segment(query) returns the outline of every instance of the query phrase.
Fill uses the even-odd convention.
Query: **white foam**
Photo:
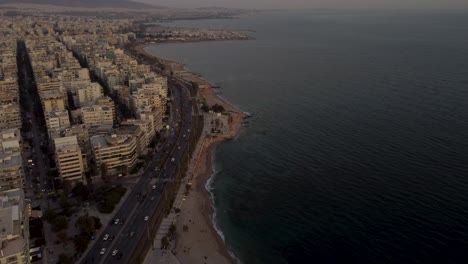
[[[212,169],[212,173],[207,181],[205,185],[205,189],[210,193],[211,206],[213,210],[212,219],[212,224],[218,235],[220,236],[224,243],[226,247],[228,254],[237,262],[235,263],[241,264],[241,261],[237,258],[236,257],[232,251],[228,249],[225,243],[225,239],[224,235],[216,221],[217,211],[217,210],[214,204],[214,195],[213,193],[214,187],[213,185],[215,176],[220,172],[223,170],[218,170],[214,167],[216,167],[215,158],[215,151],[213,151],[211,158]]]

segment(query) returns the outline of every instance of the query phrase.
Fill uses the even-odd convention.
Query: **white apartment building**
[[[79,182],[84,182],[84,167],[82,153],[76,136],[68,136],[70,137],[54,138],[55,150],[55,155],[57,167],[59,174],[62,179],[66,181],[70,181],[73,185]]]

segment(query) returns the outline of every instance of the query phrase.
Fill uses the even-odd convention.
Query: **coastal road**
[[[170,133],[161,149],[160,154],[169,154],[161,165],[160,155],[154,155],[143,174],[140,175],[140,179],[133,189],[116,214],[114,219],[119,219],[119,223],[115,225],[113,220],[105,229],[89,251],[87,255],[83,257],[81,263],[112,263],[116,262],[127,263],[133,252],[145,234],[146,226],[151,220],[145,221],[146,216],[152,217],[160,205],[161,195],[169,180],[174,180],[177,163],[182,155],[188,148],[189,131],[191,127],[191,111],[192,109],[188,91],[183,87],[170,85],[173,100],[171,110],[173,116],[170,120],[170,127],[175,129]],[[150,181],[154,178],[159,178],[159,182],[156,189],[153,190]],[[105,235],[114,236],[113,241],[103,239]],[[118,250],[118,255],[112,256],[113,250]],[[104,248],[106,252],[100,254]],[[171,158],[175,159],[174,163]],[[134,234],[130,237],[130,233]]]

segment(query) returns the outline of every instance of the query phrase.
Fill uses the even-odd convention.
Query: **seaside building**
[[[143,131],[144,135],[144,136],[138,139],[143,142],[141,144],[147,147],[151,142],[155,136],[155,130],[154,132],[153,122],[150,120],[132,119],[128,119],[120,123],[121,126],[138,126]]]
[[[125,174],[136,164],[137,156],[137,143],[135,137],[127,134],[109,134],[105,135],[98,135],[94,136],[90,139],[94,157],[98,168],[105,167],[108,175]]]
[[[114,130],[116,134],[129,135],[130,135],[136,139],[137,147],[137,153],[139,156],[144,154],[148,145],[147,139],[145,133],[139,126],[135,125],[121,125],[119,128]]]
[[[155,133],[161,130],[163,125],[162,120],[162,109],[157,107],[153,107],[149,106],[138,109],[136,117],[143,120],[150,120],[152,123]]]
[[[68,136],[70,137],[54,138],[55,150],[55,156],[57,167],[59,175],[63,180],[68,181],[73,185],[79,182],[84,182],[84,167],[82,153],[76,136]]]

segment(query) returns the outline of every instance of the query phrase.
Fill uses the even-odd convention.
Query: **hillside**
[[[143,3],[130,1],[131,0],[69,0],[0,0],[0,4],[8,4],[19,3],[24,4],[42,4],[64,6],[76,7],[97,8],[101,8],[105,7],[109,8],[130,8],[139,9],[155,7],[151,5]]]

